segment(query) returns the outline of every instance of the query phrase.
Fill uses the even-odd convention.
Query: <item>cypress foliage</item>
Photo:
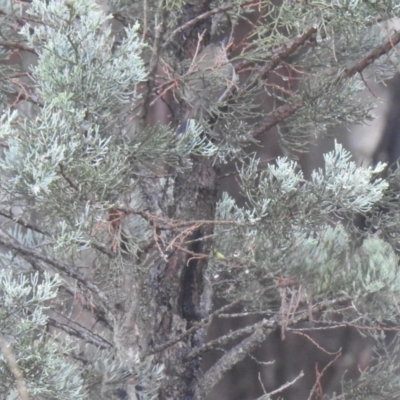
[[[226,374],[279,328],[283,336],[303,322],[310,322],[310,330],[338,326],[353,327],[376,341],[376,359],[354,382],[343,377],[342,392],[326,399],[397,398],[400,392],[396,362],[397,338],[388,347],[385,332],[396,331],[399,321],[400,278],[398,254],[400,211],[398,203],[399,172],[393,170],[383,179],[384,164],[359,169],[340,143],[324,157],[324,166],[306,180],[296,162],[296,155],[307,150],[316,136],[327,135],[331,126],[368,122],[374,106],[361,95],[369,78],[381,81],[398,72],[400,35],[393,27],[400,13],[400,5],[393,1],[322,0],[294,1],[153,1],[33,0],[27,3],[0,2],[0,94],[1,192],[0,269],[0,397],[6,399],[204,399]],[[206,344],[206,331],[213,320],[235,315],[239,306],[241,316],[261,315],[261,319]],[[201,68],[193,62],[205,47],[223,37],[227,60],[237,72],[228,78],[217,62]],[[264,168],[250,145],[255,145],[275,127],[284,155]],[[234,161],[243,205],[231,194],[219,194],[221,167]],[[192,102],[208,89],[211,94],[226,88],[225,96],[211,95],[182,131],[178,129]],[[206,352],[226,346],[226,352],[207,370],[200,372],[201,358]],[[352,222],[359,214],[365,217],[366,227],[361,231]],[[222,309],[214,310],[211,303],[216,299],[226,302]],[[310,398],[319,394],[320,378],[316,379]],[[304,380],[301,375],[275,393]],[[271,398],[266,391],[258,400]],[[263,107],[267,98],[273,108]]]

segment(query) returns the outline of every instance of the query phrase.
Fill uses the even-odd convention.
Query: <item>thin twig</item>
[[[257,398],[256,400],[271,400],[271,396],[275,395],[282,392],[283,391],[293,385],[300,379],[304,376],[304,372],[302,371],[301,371],[298,376],[291,381],[285,383],[275,390],[271,392],[267,393],[262,396]]]
[[[66,180],[70,187],[74,189],[77,192],[79,192],[79,189],[65,173],[63,164],[61,163],[60,162],[59,167],[61,176]]]
[[[339,359],[342,354],[343,353],[339,352],[334,359],[333,359],[326,365],[320,373],[318,370],[316,365],[316,381],[313,387],[307,400],[311,400],[313,397],[313,395],[317,390],[318,387],[320,392],[320,398],[323,398],[321,380],[324,374],[331,365]]]
[[[304,337],[308,340],[318,349],[324,353],[328,355],[335,355],[335,356],[340,353],[341,353],[341,349],[335,352],[329,352],[329,351],[325,349],[320,345],[312,338],[308,335],[302,332],[297,331],[293,331],[293,333]]]

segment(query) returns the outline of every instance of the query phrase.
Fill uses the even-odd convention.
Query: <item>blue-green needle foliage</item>
[[[101,211],[109,205],[123,186],[134,184],[127,172],[132,169],[129,160],[135,154],[118,140],[118,123],[121,113],[116,110],[138,98],[137,85],[146,79],[146,72],[140,55],[144,45],[138,38],[136,25],[127,29],[120,45],[114,50],[111,29],[107,24],[110,18],[100,11],[93,1],[79,1],[66,3],[34,1],[29,11],[35,17],[44,21],[46,25],[40,25],[31,30],[27,24],[22,31],[39,55],[37,64],[32,71],[32,78],[37,85],[39,98],[43,106],[37,109],[35,117],[28,120],[14,114],[4,115],[0,133],[3,138],[7,137],[9,146],[1,166],[8,176],[3,188],[13,202],[16,198],[36,204],[38,210],[46,209],[51,218],[60,213],[76,223],[88,204]]]
[[[169,254],[159,255],[159,250],[179,252],[180,238],[190,240],[188,221],[180,221],[185,230],[179,237],[179,223],[167,219],[176,207],[175,186],[193,161],[193,156],[212,157],[209,166],[237,157],[241,190],[248,203],[241,207],[225,193],[216,208],[214,233],[206,238],[213,241],[213,254],[202,274],[211,271],[211,288],[224,299],[242,301],[247,310],[271,311],[283,319],[293,312],[318,303],[322,310],[321,320],[346,306],[342,318],[368,324],[398,320],[400,280],[398,258],[393,249],[398,245],[399,210],[392,212],[391,206],[398,203],[398,196],[379,175],[383,167],[359,169],[340,145],[325,156],[325,166],[306,181],[297,164],[288,158],[279,158],[264,170],[245,152],[247,144],[258,141],[253,133],[265,117],[276,124],[274,110],[259,108],[266,98],[295,110],[280,124],[279,141],[288,152],[306,149],[311,139],[339,123],[360,123],[369,118],[372,105],[356,94],[365,89],[364,80],[347,72],[374,47],[382,44],[393,31],[385,24],[400,16],[400,6],[392,1],[326,0],[259,2],[267,17],[253,27],[247,44],[232,63],[252,66],[248,79],[239,80],[226,104],[209,104],[217,121],[188,121],[186,132],[178,136],[167,126],[146,126],[145,106],[155,91],[144,97],[160,67],[176,89],[177,105],[193,75],[189,72],[191,61],[178,58],[175,45],[188,33],[176,31],[189,2],[180,0],[154,1],[111,0],[101,6],[113,13],[108,16],[94,0],[34,0],[22,11],[30,13],[21,32],[14,32],[19,21],[11,2],[4,8],[0,3],[0,35],[4,43],[18,39],[38,56],[30,69],[24,94],[33,105],[30,116],[12,111],[0,115],[0,139],[4,146],[0,163],[1,203],[7,210],[13,206],[21,212],[23,229],[10,229],[6,240],[17,242],[26,252],[0,252],[0,331],[11,344],[32,399],[105,399],[120,394],[127,383],[140,387],[142,400],[159,399],[159,388],[170,369],[139,352],[151,343],[156,345],[154,329],[164,319],[146,297],[151,291],[142,278],[150,269],[149,280],[157,279]],[[87,347],[71,348],[44,334],[46,309],[55,298],[61,282],[66,292],[81,294],[80,285],[96,284],[93,297],[82,299],[84,306],[105,309],[112,328],[98,333],[85,331]],[[302,76],[300,85],[280,87],[256,73],[262,65],[273,68],[266,75],[282,74],[276,63],[284,60],[288,72]],[[253,21],[254,8],[243,6],[243,0],[209,2],[213,8],[223,7],[233,24],[244,19]],[[363,78],[383,79],[398,69],[399,52],[393,49],[377,61],[377,70],[367,69]],[[0,63],[0,103],[5,104],[10,93],[20,95],[20,82],[11,79],[15,70]],[[16,399],[19,393],[9,363],[0,358],[0,393],[7,393],[7,400]],[[33,266],[42,268],[42,259],[32,256],[47,255],[46,267],[52,274],[61,265],[71,267],[80,283],[62,268],[60,277],[28,275]],[[277,61],[277,55],[312,28],[314,34],[290,56]],[[369,216],[374,228],[360,233],[352,222],[356,215]],[[150,209],[162,224],[161,234],[142,216]],[[171,319],[180,335],[186,328],[186,323],[177,312]],[[121,17],[128,28],[117,32],[112,26]],[[180,341],[156,355],[166,356],[175,346],[185,353]],[[183,207],[196,207],[201,192],[193,193],[193,203]],[[390,211],[383,218],[378,211],[380,206]],[[1,51],[0,62],[11,53],[7,50]],[[32,227],[24,222],[39,221]]]
[[[24,379],[29,394],[35,399],[51,400],[56,398],[62,400],[72,399],[86,399],[83,387],[83,381],[77,366],[68,360],[68,355],[73,348],[71,344],[66,342],[63,346],[64,354],[60,353],[56,337],[48,336],[45,332],[47,320],[46,312],[49,308],[48,303],[56,297],[61,282],[56,276],[55,278],[45,274],[42,280],[37,273],[32,275],[14,274],[10,271],[2,270],[0,274],[0,330],[10,348],[18,361],[18,367]],[[3,356],[0,360],[0,391],[2,398],[13,399],[19,398],[14,375],[8,361]]]
[[[141,100],[137,85],[146,82],[147,74],[142,57],[145,45],[139,38],[137,24],[125,30],[119,42],[111,32],[110,15],[105,15],[93,1],[43,2],[34,0],[29,8],[30,18],[45,22],[30,29],[29,24],[21,31],[30,46],[36,50],[39,58],[31,70],[31,79],[36,89],[35,96],[37,106],[29,118],[15,112],[3,113],[0,123],[0,138],[8,143],[0,161],[2,194],[1,205],[19,205],[26,219],[35,213],[41,214],[40,227],[31,239],[18,229],[9,233],[22,244],[35,249],[41,254],[56,255],[70,265],[89,265],[84,250],[108,236],[108,229],[101,229],[103,222],[107,223],[110,208],[131,205],[141,207],[141,194],[138,184],[139,176],[154,176],[153,170],[168,164],[182,170],[190,164],[189,155],[211,155],[215,150],[194,123],[185,135],[178,137],[167,127],[142,128],[127,139],[126,134],[131,104]],[[44,300],[36,305],[24,298],[13,299],[17,308],[13,313],[6,308],[0,317],[0,323],[13,327],[8,336],[14,345],[14,351],[32,399],[72,399],[109,397],[128,379],[113,349],[97,358],[99,365],[96,370],[87,370],[70,358],[69,347],[63,346],[64,353],[60,352],[54,339],[49,340],[44,333],[46,318],[38,319],[45,309]],[[158,382],[163,375],[163,368],[147,359],[142,362],[136,355],[128,371],[141,386],[147,400],[157,395]],[[32,296],[28,289],[52,288],[51,279],[39,284],[37,275],[34,282],[16,283],[5,275],[0,277],[2,305],[8,290],[13,289],[20,296]],[[16,398],[15,378],[10,371],[8,363],[2,360],[0,374],[2,394],[9,390],[9,399]],[[12,266],[25,273],[30,270],[29,259],[19,258],[15,261],[15,254],[6,253],[1,255],[2,267]],[[123,265],[118,253],[113,259],[93,255],[94,251],[88,254],[111,275],[114,267]],[[134,254],[140,242],[147,237],[142,219],[134,224],[135,231],[130,237]],[[32,318],[25,315],[33,307],[37,307]],[[23,335],[14,330],[25,328]],[[102,280],[101,270],[95,278]],[[110,253],[110,246],[102,248]],[[38,340],[32,342],[37,332]],[[116,290],[110,284],[108,290]],[[101,380],[107,376],[106,384]]]
[[[138,23],[126,29],[119,42],[111,30],[110,15],[105,15],[93,1],[86,0],[63,2],[34,0],[29,10],[30,15],[45,22],[32,29],[26,24],[21,32],[38,54],[37,64],[32,69],[31,76],[37,88],[37,98],[41,105],[29,119],[15,113],[4,114],[1,118],[0,137],[7,141],[7,148],[0,162],[0,166],[6,177],[2,179],[3,202],[25,206],[34,206],[36,211],[43,212],[45,221],[54,234],[61,233],[57,228],[54,232],[54,221],[61,221],[73,231],[80,230],[81,242],[88,241],[93,232],[93,227],[107,217],[106,212],[113,206],[127,205],[121,199],[121,193],[127,193],[136,200],[134,204],[140,204],[141,193],[137,186],[139,176],[150,176],[155,169],[171,165],[181,170],[190,165],[190,154],[211,156],[217,150],[202,134],[201,129],[194,124],[184,135],[178,136],[167,127],[141,128],[128,138],[125,134],[129,130],[130,106],[140,100],[139,85],[146,80],[147,74],[142,57],[145,45],[138,36]]]
[[[335,150],[325,155],[325,168],[314,172],[311,181],[306,181],[294,162],[284,158],[278,159],[275,165],[259,173],[257,161],[253,161],[240,171],[241,185],[249,203],[247,207],[239,207],[231,197],[225,195],[217,207],[218,221],[232,221],[232,225],[217,225],[215,250],[230,262],[215,261],[214,270],[215,285],[226,295],[233,298],[243,298],[250,308],[268,308],[280,295],[276,281],[278,277],[292,289],[302,292],[302,301],[318,302],[343,296],[353,300],[357,310],[366,318],[379,320],[384,316],[389,319],[398,316],[397,302],[400,298],[400,272],[397,258],[392,247],[377,234],[366,236],[361,245],[354,243],[354,228],[351,223],[345,224],[345,218],[352,218],[357,214],[368,213],[383,197],[389,184],[375,175],[382,170],[382,165],[373,168],[359,169],[350,158],[350,154],[337,143]],[[254,293],[258,294],[256,303]]]

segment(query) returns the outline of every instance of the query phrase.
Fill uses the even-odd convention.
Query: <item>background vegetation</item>
[[[391,0],[221,1],[145,0],[141,2],[118,0],[95,4],[92,0],[9,1],[0,3],[1,188],[0,329],[0,397],[6,399],[192,399],[219,398],[214,389],[244,360],[254,361],[255,384],[246,386],[246,397],[252,399],[289,398],[290,389],[305,399],[400,398],[397,360],[400,283],[398,252],[400,209],[398,198],[400,179],[396,168],[384,171],[384,164],[359,169],[340,143],[324,157],[324,165],[306,180],[295,160],[316,140],[336,125],[368,122],[374,106],[361,95],[371,80],[383,81],[397,73],[400,35],[393,27],[400,12],[400,3]],[[361,333],[369,353],[345,363],[349,353],[340,342],[329,340],[345,330]],[[312,347],[313,368],[281,375],[277,366],[297,364],[304,342]],[[219,46],[221,58],[204,65],[202,53],[211,43]],[[230,398],[244,398],[239,379],[230,383]],[[295,346],[289,360],[278,350],[285,342]],[[267,343],[273,343],[274,351],[255,351]],[[336,367],[334,385],[328,378]],[[203,355],[212,354],[202,365]]]

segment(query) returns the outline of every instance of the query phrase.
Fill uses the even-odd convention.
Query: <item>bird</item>
[[[181,133],[186,130],[187,122],[192,119],[199,121],[207,115],[212,115],[214,110],[223,104],[233,90],[237,81],[237,76],[234,67],[229,61],[224,42],[212,43],[207,46],[194,58],[189,67],[188,71],[185,75],[183,91],[183,97],[187,105],[187,109],[177,132]]]

